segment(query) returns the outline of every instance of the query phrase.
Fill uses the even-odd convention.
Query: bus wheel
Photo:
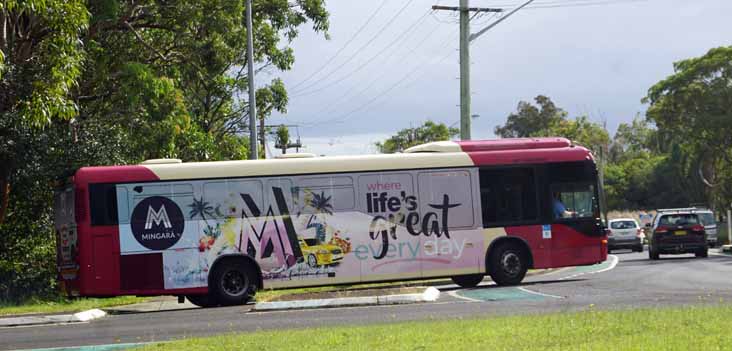
[[[256,274],[250,265],[241,261],[229,260],[220,263],[215,269],[211,276],[211,282],[214,284],[210,287],[215,298],[220,304],[225,306],[245,304],[253,297],[256,291]]]
[[[454,276],[451,278],[454,283],[459,286],[463,288],[472,288],[476,286],[484,279],[484,275],[480,274],[471,274],[473,275]]]
[[[210,295],[187,295],[186,298],[190,302],[195,305],[203,308],[214,307],[217,305]]]
[[[523,248],[513,243],[505,243],[492,250],[488,260],[489,274],[495,283],[500,286],[515,285],[519,284],[526,274],[528,267],[528,254]]]

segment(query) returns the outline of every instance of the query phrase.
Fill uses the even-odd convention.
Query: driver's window
[[[595,188],[593,184],[585,183],[562,183],[558,184],[552,184],[551,188],[552,198],[552,208],[555,219],[568,218],[594,218],[596,210]]]

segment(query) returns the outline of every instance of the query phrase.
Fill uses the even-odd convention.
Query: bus
[[[591,151],[564,138],[526,138],[477,141],[448,141],[423,144],[396,154],[320,157],[294,157],[283,159],[205,162],[184,162],[174,159],[149,160],[137,165],[82,167],[57,187],[55,194],[55,220],[60,288],[68,296],[174,295],[200,306],[236,305],[248,302],[258,290],[438,278],[450,278],[460,287],[475,287],[488,274],[497,285],[517,285],[529,270],[595,264],[607,259],[607,239],[600,217],[598,170]]]

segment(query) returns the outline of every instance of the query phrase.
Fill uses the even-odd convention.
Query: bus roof
[[[76,180],[83,182],[138,182],[145,181],[284,175],[291,175],[388,170],[441,168],[521,164],[535,164],[551,162],[566,162],[592,160],[592,156],[588,150],[582,147],[573,145],[569,140],[562,138],[525,138],[476,141],[449,141],[425,144],[408,149],[405,153],[351,156],[340,156],[293,158],[283,159],[172,163],[159,162],[128,166],[85,167],[76,172]]]

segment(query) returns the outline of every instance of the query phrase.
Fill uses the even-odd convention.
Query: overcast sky
[[[621,124],[646,110],[641,101],[649,87],[673,72],[672,62],[702,55],[711,48],[732,44],[732,0],[535,0],[538,8],[521,10],[471,44],[472,113],[480,115],[473,120],[473,139],[493,138],[494,127],[503,123],[521,100],[529,101],[539,94],[546,95],[573,117],[586,114],[595,122],[605,121],[611,134]],[[259,75],[259,83],[278,76],[283,78],[290,94],[288,114],[275,114],[267,123],[300,124],[299,132],[307,151],[322,154],[354,154],[375,152],[372,144],[403,128],[418,125],[428,119],[458,126],[459,102],[458,26],[456,13],[429,10],[433,4],[457,6],[459,0],[372,0],[368,1],[330,0],[326,5],[331,15],[330,40],[304,26],[292,45],[297,60],[291,71]],[[471,6],[512,8],[523,0],[471,0]],[[495,19],[485,15],[472,20],[472,31],[476,32]]]

